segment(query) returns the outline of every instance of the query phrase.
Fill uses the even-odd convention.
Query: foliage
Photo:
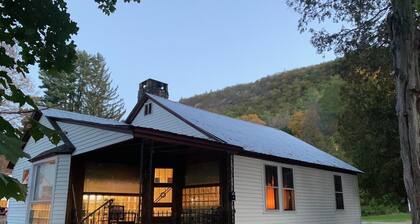
[[[377,198],[366,197],[362,191],[361,196],[362,217],[363,216],[370,216],[377,215],[392,214],[400,212],[400,207],[401,205],[394,203],[396,202],[391,199],[391,196],[387,195],[387,194]]]
[[[344,150],[346,154],[361,170],[366,172],[358,178],[365,192],[364,196],[368,198],[380,198],[384,195],[389,195],[391,201],[397,204],[401,201],[404,201],[406,196],[404,189],[402,169],[402,162],[399,155],[399,145],[398,122],[395,112],[395,88],[394,79],[391,73],[391,69],[387,49],[373,49],[366,52],[361,52],[357,54],[349,55],[343,63],[343,71],[347,71],[342,75],[348,84],[343,87],[342,96],[344,108],[343,112],[339,119],[339,143]]]
[[[19,110],[25,109],[36,110],[37,107],[33,99],[25,94],[13,81],[9,72],[24,75],[28,73],[28,66],[37,64],[41,70],[54,72],[65,71],[71,71],[73,62],[76,57],[75,45],[71,38],[78,30],[76,23],[70,19],[65,0],[40,0],[36,1],[28,0],[2,0],[0,6],[0,102],[8,102],[15,103],[19,106]],[[14,163],[20,158],[29,156],[21,151],[22,143],[21,138],[23,134],[21,130],[13,127],[4,117],[0,115],[0,155],[5,155],[6,159]],[[25,188],[15,179],[11,178],[0,172],[0,198],[4,197],[8,198],[13,197],[18,200],[23,200],[25,195]],[[53,133],[33,119],[28,118],[32,136],[36,140],[45,135],[54,143],[58,143],[58,133]],[[99,8],[108,15],[114,11],[117,0],[95,0]],[[7,52],[7,47],[16,47],[18,51],[16,55],[12,55]],[[140,0],[131,0],[136,3]],[[129,3],[130,0],[123,0]],[[21,110],[15,113],[22,113]]]
[[[289,71],[272,75],[249,84],[244,84],[226,88],[222,90],[200,95],[187,99],[182,99],[181,102],[197,107],[235,117],[240,117],[244,115],[257,114],[269,126],[277,128],[293,134],[314,145],[342,158],[344,155],[337,146],[335,136],[337,124],[337,118],[341,110],[341,101],[338,93],[344,82],[338,74],[338,65],[336,61],[323,64]]]
[[[258,114],[245,114],[247,115],[243,115],[239,117],[239,119],[252,122],[258,124],[266,125],[265,124],[267,123],[259,117]]]
[[[43,83],[41,87],[45,89],[45,95],[41,101],[48,107],[54,107],[62,109],[106,118],[119,119],[125,113],[123,100],[118,97],[117,88],[113,88],[110,78],[110,74],[106,66],[105,59],[101,54],[91,55],[84,51],[82,51],[77,54],[78,57],[74,65],[75,69],[71,72],[55,72],[41,71],[40,77]]]

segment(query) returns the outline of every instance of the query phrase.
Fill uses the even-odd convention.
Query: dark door
[[[165,224],[174,223],[174,202],[173,204],[174,198],[174,184],[173,177],[174,175],[173,168],[154,168],[153,193],[153,214],[152,216],[153,220],[153,224]]]

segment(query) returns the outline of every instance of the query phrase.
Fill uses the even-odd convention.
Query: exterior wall
[[[25,223],[28,205],[28,199],[24,202],[17,202],[12,199],[9,202],[8,220],[8,224],[21,224]],[[24,151],[33,157],[39,154],[44,151],[54,148],[55,146],[46,138],[40,139],[36,143],[32,137],[27,143],[24,149]],[[30,184],[33,175],[32,164],[27,158],[20,158],[16,164],[12,172],[12,176],[16,178],[17,180],[21,181],[22,179],[23,171],[29,169],[29,182]],[[51,125],[46,118],[42,117],[40,120],[40,123],[52,129]],[[31,192],[30,185],[29,183],[28,187],[28,192]],[[61,141],[59,145],[63,144]]]
[[[284,164],[252,158],[240,156],[234,156],[234,185],[236,196],[235,207],[236,211],[235,216],[235,223],[242,224],[276,224],[280,223],[291,224],[306,223],[321,224],[361,224],[361,215],[357,176],[349,174],[338,173],[312,168]],[[282,211],[281,176],[281,169],[278,173],[279,179],[279,194],[280,210],[276,211],[265,211],[264,181],[264,165],[276,165],[278,168],[285,167],[293,168],[295,196],[296,211]],[[333,175],[341,175],[342,181],[344,200],[344,210],[336,210],[335,203],[334,181]]]
[[[65,133],[76,149],[73,155],[84,153],[103,147],[125,141],[133,138],[132,134],[118,132],[80,125],[61,122],[57,122],[58,124]]]
[[[69,186],[69,179],[71,159],[71,155],[57,155],[57,161],[56,178],[55,182],[53,198],[52,207],[52,214],[51,223],[56,224],[64,224],[66,219],[66,215],[67,201]]]
[[[164,131],[196,137],[205,139],[209,139],[207,136],[200,132],[195,129],[166,110],[150,100],[147,100],[145,104],[152,103],[152,113],[148,115],[144,116],[144,105],[141,109],[137,115],[134,119],[132,123],[134,125],[147,128],[151,128],[159,130]]]

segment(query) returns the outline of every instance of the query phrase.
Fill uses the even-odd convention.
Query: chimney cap
[[[169,97],[168,88],[168,84],[154,79],[149,78],[139,84],[138,99],[139,100],[147,93],[148,93],[159,96],[164,98],[168,98]]]

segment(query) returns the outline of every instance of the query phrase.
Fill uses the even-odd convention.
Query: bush
[[[365,195],[361,194],[362,217],[363,216],[376,215],[391,214],[401,212],[405,210],[406,204],[402,202],[403,203],[395,203],[397,202],[391,200],[389,196],[386,195],[379,199],[372,198],[368,199],[366,199]]]

